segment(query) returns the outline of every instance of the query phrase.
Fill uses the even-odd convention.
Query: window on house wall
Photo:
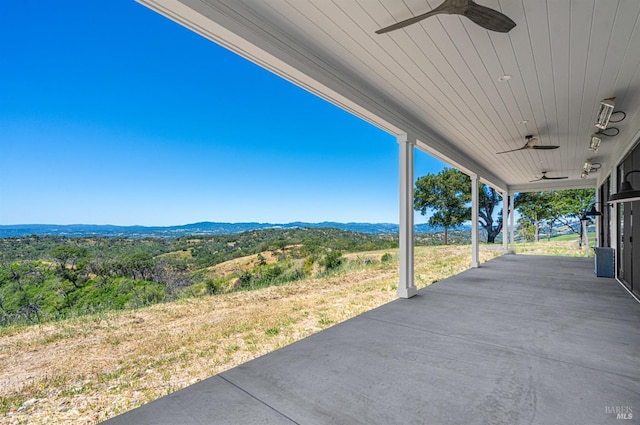
[[[640,225],[639,221],[640,211],[640,201],[631,201],[627,206],[629,216],[628,218],[626,231],[627,235],[628,247],[627,259],[628,263],[626,266],[627,273],[626,278],[632,290],[636,295],[640,295],[640,242]],[[640,143],[632,151],[630,164],[625,163],[626,171],[636,170],[640,170]],[[640,173],[634,173],[629,176],[633,187],[637,188],[640,187]],[[636,218],[634,222],[634,215]]]
[[[640,241],[640,226],[637,218],[634,227],[633,217],[635,212],[636,217],[640,216],[640,201],[626,202],[616,203],[615,219],[618,224],[618,236],[616,241],[617,253],[617,276],[622,283],[630,290],[640,296],[640,245],[637,241]],[[637,144],[622,161],[617,169],[618,180],[617,184],[616,193],[620,190],[624,181],[625,173],[635,170],[640,170],[640,144]],[[640,174],[632,173],[629,178],[634,187],[640,185]],[[636,247],[632,242],[636,241]]]

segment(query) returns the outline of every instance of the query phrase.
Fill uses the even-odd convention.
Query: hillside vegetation
[[[180,299],[262,287],[294,281],[331,269],[339,265],[341,253],[397,247],[397,241],[391,236],[383,236],[328,229],[294,229],[290,230],[259,230],[231,235],[166,239],[153,238],[138,239],[94,237],[70,238],[50,236],[0,239],[0,326],[15,323],[39,323],[103,311],[135,308]],[[223,269],[215,268],[222,262],[254,255],[247,263],[236,263],[236,267]]]
[[[397,235],[379,235],[326,228],[296,228],[257,230],[228,235],[183,237],[171,239],[159,238],[131,239],[127,238],[38,236],[0,239],[0,327],[12,324],[33,324],[113,310],[133,309],[158,303],[284,284],[329,272],[342,264],[342,255],[351,252],[394,248],[398,246]],[[442,235],[436,233],[416,235],[416,245],[432,245],[440,243]],[[464,232],[458,232],[451,238],[456,244],[468,240]],[[217,265],[240,258],[247,258],[221,268]]]

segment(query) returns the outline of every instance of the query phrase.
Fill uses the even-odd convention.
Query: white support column
[[[600,240],[602,221],[603,216],[596,216],[592,218],[595,223],[595,246],[600,248],[602,241]],[[596,201],[595,205],[596,209],[603,213],[607,205],[602,203],[600,197],[600,188],[596,185]]]
[[[414,155],[415,139],[410,139],[405,133],[397,137],[400,150],[400,189],[399,193],[400,207],[400,218],[399,222],[400,226],[399,244],[400,252],[400,281],[398,287],[397,293],[400,298],[410,298],[417,294],[417,290],[414,283]]]
[[[479,253],[479,198],[478,175],[472,175],[471,177],[472,207],[471,217],[472,219],[472,253],[471,268],[477,268],[480,266]]]
[[[515,193],[510,193],[510,209],[511,213],[509,218],[510,226],[510,243],[511,247],[509,251],[510,254],[515,254],[515,203],[514,199],[515,197]]]
[[[503,255],[508,254],[509,250],[508,244],[509,242],[508,234],[509,224],[509,219],[513,211],[509,215],[509,193],[510,192],[506,191],[501,193],[502,198],[503,202],[502,204],[503,212],[503,225],[502,229],[503,249]]]

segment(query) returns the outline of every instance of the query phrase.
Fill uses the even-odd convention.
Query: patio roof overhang
[[[394,135],[409,134],[419,148],[504,192],[596,187],[636,140],[640,124],[640,3],[615,0],[581,2],[526,0],[521,2],[486,0],[481,4],[505,13],[518,25],[507,34],[488,31],[457,15],[437,15],[397,31],[379,35],[374,31],[437,6],[440,0],[347,0],[339,2],[324,0],[137,0],[173,20]],[[618,136],[604,139],[597,153],[588,149],[601,99],[615,97],[616,110],[625,111],[628,117],[616,126],[621,130]],[[541,144],[561,146],[556,151],[528,150],[496,156],[497,152],[523,147],[526,135],[533,134]],[[581,173],[586,158],[603,165],[598,172],[582,180]],[[551,176],[569,176],[566,180],[532,182],[544,169]],[[504,74],[511,79],[499,81]]]

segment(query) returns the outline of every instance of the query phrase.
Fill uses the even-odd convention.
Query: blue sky
[[[0,1],[0,211],[0,224],[48,223],[59,224],[175,225],[201,221],[258,222],[323,221],[398,222],[398,149],[395,138],[130,0],[91,1],[69,0]],[[445,165],[425,154],[416,152],[416,176],[440,171]]]

